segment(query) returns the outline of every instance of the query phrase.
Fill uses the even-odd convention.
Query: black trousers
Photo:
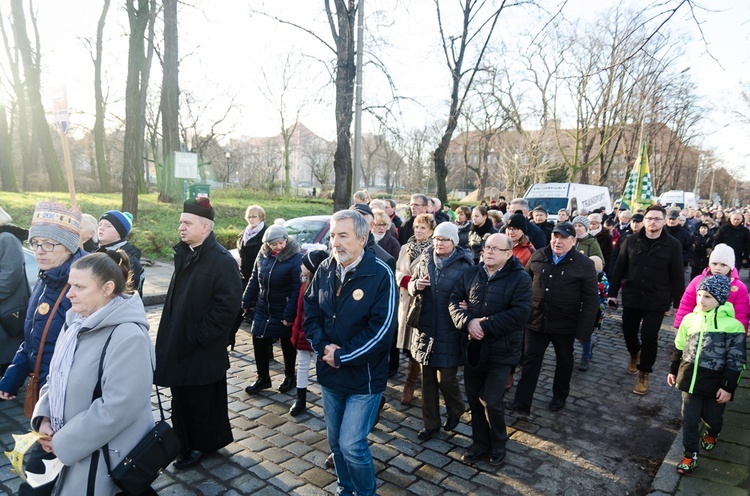
[[[723,415],[726,404],[721,404],[716,401],[717,398],[695,395],[682,391],[682,398],[683,432],[683,443],[685,452],[699,452],[701,424],[705,423],[708,434],[715,436],[719,434],[723,426]]]
[[[566,400],[570,390],[570,382],[574,366],[574,350],[575,334],[567,334],[543,333],[526,329],[524,335],[524,355],[521,363],[522,374],[517,386],[514,400],[522,405],[531,406],[546,350],[551,342],[555,350],[556,364],[553,385],[553,399]]]
[[[465,389],[471,412],[472,439],[473,443],[472,451],[477,454],[504,451],[508,440],[503,404],[506,383],[510,374],[511,366],[502,365],[502,366],[495,365],[473,369],[465,366],[464,373]]]
[[[658,348],[658,335],[664,316],[664,311],[651,311],[638,309],[630,307],[624,307],[622,315],[622,328],[627,349],[631,355],[636,355],[640,350],[640,361],[637,369],[643,372],[651,373],[657,356]]]
[[[257,374],[259,378],[264,377],[270,377],[269,367],[271,359],[273,355],[273,339],[269,338],[258,338],[254,334],[252,340],[253,342],[254,354],[256,365]],[[290,336],[283,338],[279,338],[281,345],[284,363],[284,373],[286,377],[295,377],[296,350],[292,344]]]
[[[194,450],[205,452],[213,452],[234,441],[228,415],[227,385],[226,378],[220,381],[207,385],[172,387],[172,425],[182,444],[183,452]]]

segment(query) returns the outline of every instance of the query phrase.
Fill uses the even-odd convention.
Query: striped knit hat
[[[131,230],[133,217],[130,212],[121,212],[117,210],[112,210],[106,212],[100,216],[99,220],[106,220],[112,224],[120,236],[120,239],[125,239]]]
[[[82,220],[82,212],[77,208],[73,207],[69,209],[63,204],[51,199],[38,202],[33,215],[29,232],[29,240],[38,237],[48,238],[63,245],[70,253],[74,253],[78,250]]]

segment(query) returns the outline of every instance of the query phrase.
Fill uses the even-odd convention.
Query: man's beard
[[[347,262],[352,259],[352,255],[346,251],[340,251],[342,252],[334,251],[333,255],[336,261],[340,264],[342,264]]]

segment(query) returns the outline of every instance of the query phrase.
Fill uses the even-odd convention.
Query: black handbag
[[[179,438],[170,425],[166,422],[158,387],[157,385],[156,390],[161,419],[121,461],[117,466],[110,470],[109,448],[107,443],[101,449],[110,478],[127,496],[136,496],[145,493],[153,482],[162,472],[177,456],[182,448]],[[103,369],[103,358],[112,335],[111,333],[104,347],[100,359],[98,380],[94,392],[94,399],[101,397],[101,381]],[[91,485],[95,479],[96,465],[98,458],[99,450],[92,455],[91,471],[89,475],[89,494],[93,494]]]
[[[27,305],[24,306],[7,313],[4,315],[0,316],[0,328],[2,328],[9,337],[20,337],[24,335],[24,326],[27,309]]]
[[[419,321],[421,313],[422,307],[422,295],[421,293],[414,296],[411,301],[407,314],[406,321],[407,326],[417,328],[419,325]]]

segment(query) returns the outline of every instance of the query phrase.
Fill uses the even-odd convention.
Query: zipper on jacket
[[[696,348],[694,361],[693,372],[691,379],[691,382],[688,393],[693,394],[694,386],[697,379],[700,351],[701,353],[703,339],[705,330],[707,325],[708,315],[704,315],[703,324],[699,332],[699,339]]]

